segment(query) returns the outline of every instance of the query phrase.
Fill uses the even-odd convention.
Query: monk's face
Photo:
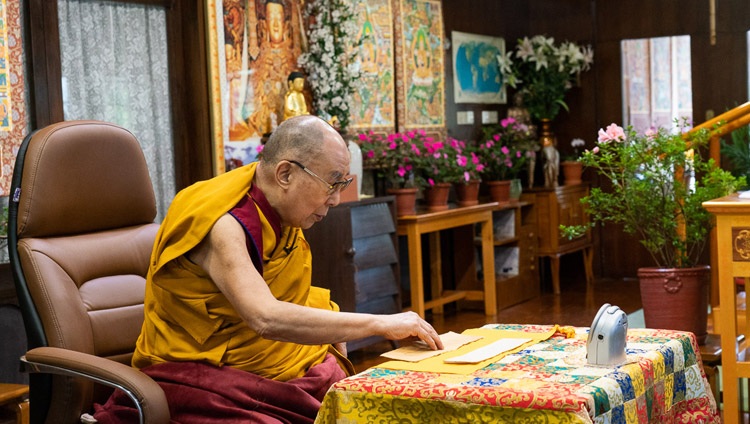
[[[310,175],[298,166],[294,165],[292,175],[294,181],[286,198],[287,207],[281,210],[282,218],[288,225],[300,227],[305,230],[320,221],[327,215],[329,208],[339,204],[341,196],[339,190],[329,195],[326,183]],[[304,166],[329,184],[349,178],[350,155],[348,149],[337,133],[331,129],[333,135],[324,141],[324,153],[315,157],[298,159]],[[347,190],[356,189],[351,185]]]
[[[266,3],[266,18],[269,31],[270,41],[274,44],[282,43],[283,39],[284,9],[282,5],[277,3]]]

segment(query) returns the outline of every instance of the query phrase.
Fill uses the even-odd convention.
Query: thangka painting
[[[395,30],[397,35],[396,50],[397,102],[398,131],[405,131],[411,129],[425,129],[431,132],[443,133],[445,129],[444,68],[443,51],[443,28],[441,2],[433,0],[393,0],[398,7],[394,14]]]
[[[24,87],[23,60],[23,50],[20,8],[19,2],[14,0],[0,0],[0,146],[0,196],[8,196],[16,152],[28,132]]]
[[[357,59],[362,71],[362,86],[359,91],[354,93],[350,109],[351,113],[350,129],[357,133],[368,130],[391,132],[395,129],[395,96],[394,85],[395,81],[393,53],[394,49],[393,20],[390,0],[369,0],[358,2],[360,35],[362,41]]]
[[[207,0],[212,128],[214,144],[214,169],[217,174],[254,161],[263,136],[270,133],[283,116],[283,102],[287,87],[287,78],[290,72],[298,70],[297,59],[303,50],[304,36],[301,4],[294,0]]]
[[[502,104],[507,103],[505,84],[503,84],[497,60],[498,55],[504,55],[505,47],[503,38],[471,34],[453,31],[451,40],[452,50],[454,88],[454,95],[455,103],[469,103]]]

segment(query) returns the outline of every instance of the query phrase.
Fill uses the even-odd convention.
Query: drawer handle
[[[356,253],[356,250],[354,246],[350,247],[346,250],[346,254],[351,257],[354,257]]]

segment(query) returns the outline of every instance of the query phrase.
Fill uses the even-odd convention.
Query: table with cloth
[[[624,365],[608,367],[587,365],[585,357],[588,328],[563,327],[566,331],[558,331],[558,326],[492,324],[476,330],[492,329],[505,333],[501,338],[535,336],[532,340],[517,348],[471,367],[442,363],[445,354],[418,362],[390,361],[334,384],[325,397],[315,423],[400,422],[477,423],[481,422],[534,423],[721,423],[721,417],[704,372],[696,339],[692,333],[650,329],[629,329],[627,336],[627,360]],[[469,344],[460,349],[477,349]]]

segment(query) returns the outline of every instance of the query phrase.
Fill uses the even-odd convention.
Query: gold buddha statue
[[[284,112],[282,121],[294,116],[305,115],[309,114],[305,97],[303,93],[304,83],[304,75],[300,72],[294,71],[289,74],[287,81],[288,89],[285,95],[284,102]]]

